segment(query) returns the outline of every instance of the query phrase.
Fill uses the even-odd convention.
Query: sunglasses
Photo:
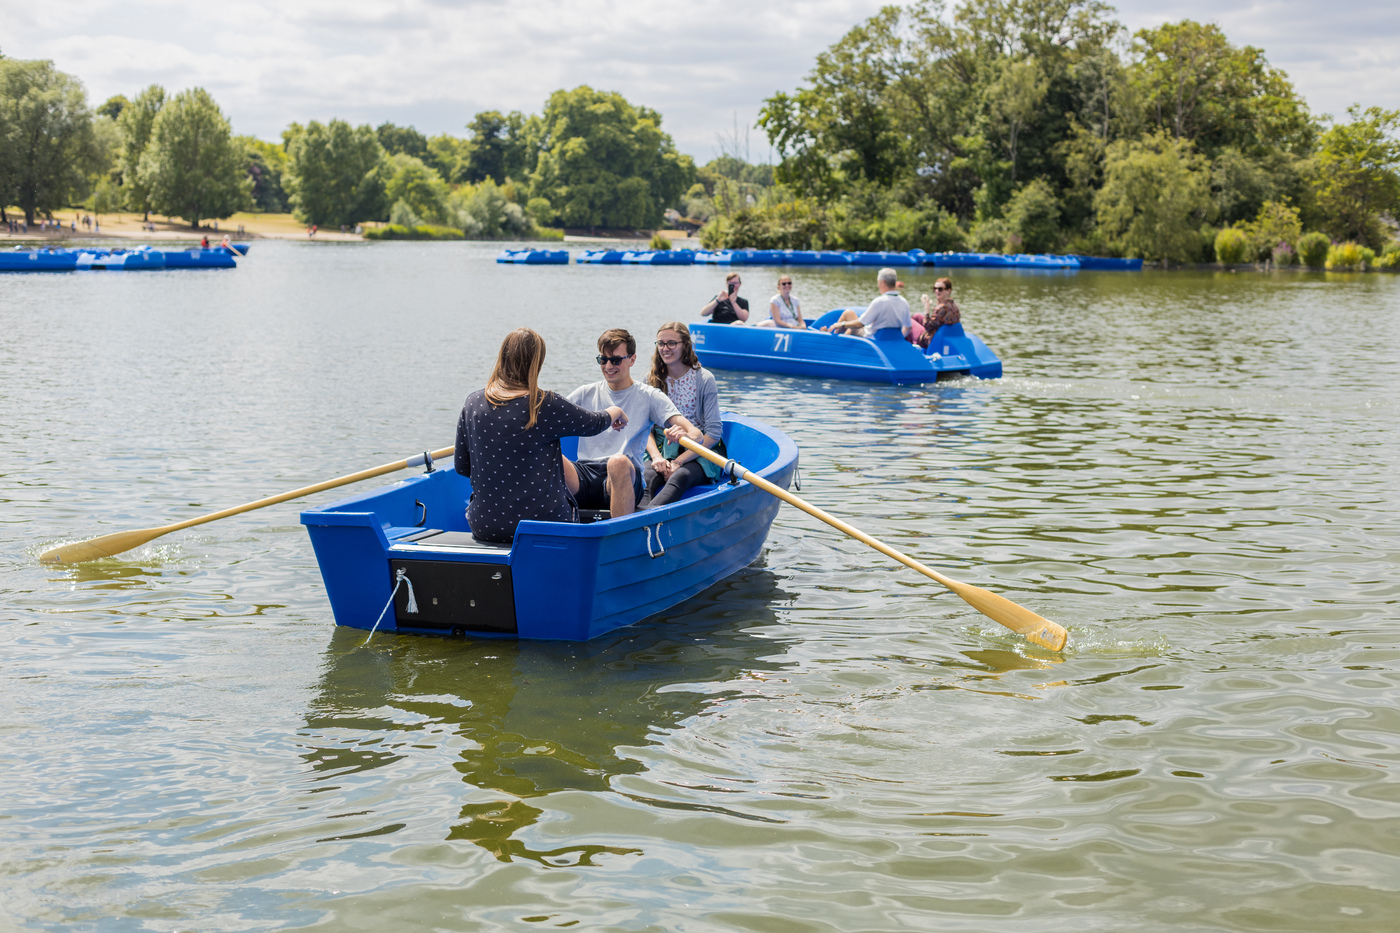
[[[949,290],[947,286],[935,286],[934,289],[936,291],[945,291]]]
[[[680,341],[655,341],[655,347],[662,349],[674,349],[682,345]]]
[[[628,356],[611,356],[597,355],[596,360],[599,365],[610,364],[615,365],[619,365],[629,358]]]

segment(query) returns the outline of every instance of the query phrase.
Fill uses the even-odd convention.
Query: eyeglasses
[[[681,346],[681,341],[667,341],[656,341],[655,345],[657,348],[669,350]]]
[[[615,365],[619,365],[629,358],[626,356],[611,356],[597,355],[596,360],[599,365],[610,364]]]
[[[791,287],[793,283],[788,281],[778,282],[778,287]]]
[[[935,286],[934,289],[936,291],[946,291],[950,289],[946,286],[940,286]]]

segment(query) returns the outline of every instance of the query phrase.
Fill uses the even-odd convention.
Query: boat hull
[[[689,325],[697,355],[705,367],[787,375],[893,384],[915,384],[968,375],[980,378],[999,378],[1002,374],[1002,363],[980,338],[965,332],[959,324],[939,328],[926,352],[902,339],[895,331],[879,331],[876,339],[829,334],[815,329],[799,330],[702,323]],[[842,309],[838,309],[813,322],[813,328],[832,322]]]
[[[450,470],[439,470],[302,514],[320,566],[337,624],[371,630],[384,612],[379,630],[424,634],[468,634],[484,637],[582,641],[632,624],[690,598],[752,562],[759,555],[780,501],[747,483],[700,486],[678,502],[621,518],[589,523],[521,522],[510,546],[481,545],[470,538],[464,514],[471,481]],[[730,455],[775,485],[787,488],[798,461],[796,445],[779,431],[741,416],[726,414],[724,436]],[[410,607],[408,587],[394,588],[399,570],[414,587],[414,605]]]

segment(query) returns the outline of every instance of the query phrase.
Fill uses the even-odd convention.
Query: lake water
[[[671,612],[585,645],[374,636],[335,628],[296,501],[170,535],[121,557],[65,569],[36,561],[52,545],[176,521],[450,444],[461,399],[483,383],[503,333],[529,324],[549,341],[544,384],[565,391],[596,377],[594,338],[609,325],[649,338],[661,321],[692,319],[723,282],[715,268],[496,266],[495,245],[258,243],[237,271],[6,276],[0,282],[0,929],[127,931],[237,930],[1028,931],[1396,929],[1400,912],[1400,277],[1189,272],[1042,274],[953,270],[965,323],[1003,357],[1005,379],[901,388],[720,372],[723,404],[783,428],[802,450],[802,496],[951,576],[996,591],[1070,628],[1069,650],[1058,656],[1030,646],[931,582],[785,506],[757,564]],[[807,314],[869,298],[874,271],[794,270]],[[777,270],[743,269],[744,295],[765,306]],[[910,292],[931,291],[933,272],[908,271]]]

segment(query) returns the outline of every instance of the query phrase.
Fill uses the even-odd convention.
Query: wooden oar
[[[1063,650],[1068,635],[1064,628],[1005,598],[982,588],[954,580],[939,573],[781,488],[685,437],[678,440],[682,446],[721,466],[732,464],[732,471],[737,479],[745,480],[850,536],[940,583],[990,619],[1024,636],[1033,643],[1055,651]]]
[[[134,548],[168,533],[367,479],[407,468],[426,465],[427,459],[438,460],[452,454],[455,449],[450,447],[409,458],[205,515],[161,527],[113,533],[80,542],[60,546],[49,550],[40,555],[40,561],[47,562],[76,563],[112,556]]]

